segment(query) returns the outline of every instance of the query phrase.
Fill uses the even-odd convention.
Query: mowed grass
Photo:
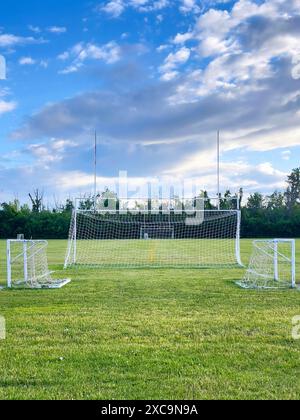
[[[49,256],[51,267],[58,270],[57,277],[72,276],[72,283],[61,290],[43,291],[20,290],[0,292],[0,315],[5,316],[7,325],[7,339],[0,342],[0,399],[300,399],[300,342],[292,339],[292,318],[300,314],[300,291],[261,292],[240,290],[234,282],[243,276],[243,270],[182,270],[178,269],[124,270],[118,269],[61,271],[66,247],[66,241],[50,241]],[[5,241],[0,243],[0,282],[5,283]],[[251,241],[242,241],[243,260],[247,263],[251,249]],[[300,273],[300,242],[298,242],[298,273]]]
[[[121,268],[188,268],[211,268],[216,266],[221,267],[236,266],[237,262],[235,254],[235,246],[236,244],[234,239],[189,239],[171,240],[173,239],[137,240],[130,239],[128,240],[100,240],[96,241],[84,240],[76,240],[76,263],[86,265],[95,266],[95,261],[100,266],[106,268],[118,267]],[[68,263],[73,264],[74,247],[72,247],[69,253]]]

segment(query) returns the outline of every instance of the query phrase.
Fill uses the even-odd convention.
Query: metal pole
[[[294,240],[292,240],[292,288],[295,288],[296,286],[296,241]]]
[[[25,241],[23,242],[23,246],[24,264],[24,281],[27,286],[28,283],[28,258],[27,247],[28,249],[27,242]]]
[[[12,287],[12,283],[11,268],[11,242],[9,239],[7,242],[7,287],[10,288]]]
[[[73,251],[73,264],[76,264],[77,260],[77,209],[75,209],[74,212],[73,216],[74,218],[74,229],[73,246],[74,246]]]
[[[220,210],[220,132],[218,129],[217,136],[217,179],[218,203],[218,210]]]
[[[235,250],[236,254],[236,258],[238,265],[243,267],[243,264],[241,259],[241,255],[240,240],[241,236],[240,232],[241,226],[241,212],[239,211],[237,211],[237,226],[236,237]]]
[[[95,203],[96,205],[97,187],[97,131],[95,131],[95,136],[94,153],[94,197]]]
[[[279,241],[277,240],[275,240],[274,243],[274,280],[278,282],[279,280],[279,275],[278,258],[278,245]]]

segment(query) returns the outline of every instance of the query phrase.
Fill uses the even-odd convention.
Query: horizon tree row
[[[240,193],[240,202],[242,213],[242,227],[241,234],[243,238],[288,237],[300,237],[300,168],[296,168],[287,178],[287,187],[285,191],[275,191],[270,195],[266,195],[256,192],[250,195],[247,200],[243,200],[244,194],[241,188]],[[36,189],[33,194],[29,194],[31,207],[27,204],[22,204],[16,199],[11,202],[0,204],[0,239],[14,238],[19,234],[24,234],[26,238],[41,239],[66,239],[68,236],[71,214],[74,208],[74,202],[68,198],[64,204],[56,204],[54,208],[47,208],[44,204],[44,194]],[[221,209],[235,209],[232,198],[237,197],[228,190],[220,200]],[[94,205],[94,197],[88,196],[79,203],[80,210],[91,210]],[[116,194],[108,189],[99,194],[99,198],[105,198],[104,205],[108,207],[110,198],[118,199]],[[203,191],[200,196],[206,199],[205,209],[216,209],[215,205],[211,201],[207,192]]]

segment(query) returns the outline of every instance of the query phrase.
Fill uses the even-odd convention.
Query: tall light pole
[[[94,198],[96,204],[97,188],[97,131],[95,131],[94,148]]]
[[[217,185],[218,203],[218,210],[220,210],[220,130],[218,130],[217,133]]]

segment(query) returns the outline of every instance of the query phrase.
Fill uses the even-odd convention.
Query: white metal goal
[[[67,284],[72,280],[68,279],[54,280],[52,277],[53,272],[48,269],[47,250],[48,242],[44,240],[7,240],[7,288],[30,288],[35,289],[50,288],[48,289],[61,288]]]
[[[296,244],[294,239],[274,239],[272,240],[255,240],[253,243],[253,249],[248,269],[243,280],[237,283],[240,287],[247,289],[277,289],[296,288]]]
[[[133,268],[147,267],[152,268],[207,268],[230,267],[242,265],[240,255],[240,231],[241,215],[239,210],[201,210],[187,213],[172,211],[168,212],[160,211],[155,212],[137,211],[101,211],[76,209],[73,213],[65,262],[65,268],[73,266]]]

